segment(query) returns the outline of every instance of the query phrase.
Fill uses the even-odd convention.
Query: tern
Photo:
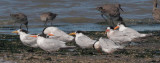
[[[70,42],[73,41],[74,37],[69,35],[63,31],[56,27],[47,27],[43,29],[43,33],[49,35],[49,38],[55,39],[66,42]],[[54,36],[53,37],[53,35],[54,35]]]
[[[134,37],[129,36],[122,32],[117,30],[113,30],[113,27],[107,27],[107,30],[104,32],[107,33],[107,37],[111,40],[115,41],[113,42],[121,43],[130,41],[135,38],[132,38]]]
[[[99,48],[94,48],[97,50],[102,49],[102,51],[104,51],[106,53],[111,53],[117,50],[117,49],[121,49],[125,47],[123,46],[122,46],[118,44],[117,44],[113,41],[109,39],[103,38],[102,37],[99,39],[100,40],[96,42],[94,46]]]
[[[118,30],[128,35],[129,36],[131,36],[135,38],[144,37],[148,36],[148,34],[142,34],[131,28],[127,27],[126,28],[123,24],[119,23],[118,23],[116,27],[115,26],[114,30],[118,28],[120,29]]]
[[[61,49],[68,49],[75,48],[75,46],[68,46],[65,44],[66,42],[61,41],[54,39],[47,38],[49,37],[45,34],[43,33],[41,34],[29,36],[32,37],[37,37],[37,43],[40,48],[51,53],[52,52],[57,51]]]
[[[28,31],[21,29],[20,29],[16,31],[11,32],[14,33],[18,33],[21,41],[24,45],[31,47],[36,48],[38,47],[37,42],[37,38],[33,37],[35,38],[29,37],[32,35],[28,34]]]
[[[80,31],[77,31],[72,33],[68,34],[70,35],[75,35],[76,36],[75,39],[76,44],[80,46],[82,49],[87,48],[93,48],[94,43],[95,45],[96,40],[94,40],[83,34],[85,32]]]

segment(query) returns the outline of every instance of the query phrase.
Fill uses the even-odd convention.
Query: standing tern
[[[55,39],[66,42],[70,42],[73,41],[74,37],[69,35],[63,31],[61,30],[56,27],[48,27],[43,29],[43,33],[49,35],[49,38]],[[54,36],[53,37],[53,35],[54,35]]]
[[[18,29],[20,30],[14,31],[11,33],[18,33],[20,35],[20,39],[23,44],[27,46],[37,48],[38,47],[37,42],[37,38],[33,37],[35,38],[29,37],[32,35],[28,34],[28,31],[22,29]]]
[[[71,33],[68,35],[75,35],[76,36],[75,39],[76,44],[80,46],[80,47],[84,49],[85,48],[93,48],[94,43],[95,45],[96,40],[94,40],[85,35],[84,35],[82,31],[78,31],[76,32]]]
[[[49,37],[47,35],[42,33],[42,34],[37,35],[33,35],[29,37],[37,37],[37,43],[40,48],[46,51],[51,52],[58,51],[56,50],[63,49],[68,49],[75,48],[75,46],[68,46],[64,43],[67,43],[59,40],[47,38]]]

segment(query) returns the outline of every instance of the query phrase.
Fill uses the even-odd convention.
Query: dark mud
[[[159,63],[160,61],[160,40],[160,31],[146,31],[140,33],[153,33],[153,36],[151,36],[143,38],[136,39],[132,41],[132,45],[129,45],[124,48],[125,49],[118,50],[113,53],[109,54],[105,53],[99,54],[96,50],[92,49],[82,49],[78,47],[74,50],[73,51],[69,50],[61,50],[56,52],[50,53],[48,53],[38,48],[33,48],[35,49],[31,50],[32,48],[25,46],[21,43],[18,36],[16,35],[7,35],[1,34],[0,37],[0,57],[4,59],[4,60],[13,61],[20,63],[58,63],[96,63],[109,63],[107,62],[114,63]],[[100,37],[106,37],[104,34],[104,32],[87,32],[87,35],[91,37],[93,39],[97,39]],[[67,45],[75,45],[75,43],[73,41],[72,43],[68,43]]]

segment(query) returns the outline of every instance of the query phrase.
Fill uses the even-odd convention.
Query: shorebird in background
[[[152,11],[153,19],[157,21],[160,21],[160,9],[157,8],[157,0],[153,0],[153,7]]]
[[[45,22],[44,26],[45,26],[46,28],[47,24],[48,21],[53,21],[53,19],[55,19],[57,15],[57,14],[50,12],[44,12],[46,13],[42,13],[40,16],[41,21]],[[51,23],[52,26],[52,22]]]
[[[101,12],[101,15],[104,20],[110,25],[112,26],[116,26],[118,22],[119,23],[124,23],[125,24],[123,21],[123,19],[120,15],[120,11],[118,10],[122,10],[123,12],[123,9],[122,9],[120,4],[105,4],[105,5],[98,7],[97,6],[97,10]],[[106,16],[108,19],[108,20],[105,18]]]
[[[22,13],[17,13],[15,14],[10,14],[11,18],[16,21],[14,22],[16,23],[20,23],[21,25],[20,26],[20,30],[21,28],[23,23],[26,27],[28,32],[28,20],[26,15]]]

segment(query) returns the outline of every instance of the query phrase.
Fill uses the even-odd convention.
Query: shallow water
[[[33,33],[38,33],[42,30],[43,26],[43,24],[44,23],[40,22],[39,16],[42,12],[46,12],[51,11],[49,12],[57,13],[58,15],[54,21],[54,26],[56,26],[65,31],[73,31],[77,30],[90,31],[104,31],[107,25],[94,24],[97,22],[101,22],[104,21],[100,15],[100,14],[95,8],[104,4],[111,3],[119,3],[121,4],[123,9],[124,9],[124,12],[121,14],[124,19],[136,20],[147,19],[152,19],[152,0],[111,0],[70,0],[29,0],[0,0],[0,22],[0,33],[8,34],[9,33],[15,29],[18,29],[18,23],[15,27],[14,29],[13,22],[9,16],[10,13],[16,13],[21,12],[27,15],[29,20],[29,31]],[[136,25],[132,26],[129,26],[139,31],[150,30],[160,30],[160,28],[158,28],[160,25]]]

